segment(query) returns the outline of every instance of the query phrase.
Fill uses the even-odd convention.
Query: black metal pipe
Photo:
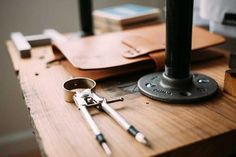
[[[93,32],[93,23],[92,12],[93,8],[92,4],[92,0],[79,0],[79,4],[78,2],[80,13],[81,29],[81,36],[87,36],[95,34]]]
[[[191,53],[192,33],[192,29],[193,7],[193,0],[166,0],[167,13],[166,14],[166,60],[165,75],[170,78],[179,79],[185,78],[189,77],[190,73],[190,59]]]

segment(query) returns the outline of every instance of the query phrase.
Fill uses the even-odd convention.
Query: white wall
[[[0,156],[5,156],[11,154],[23,153],[23,152],[32,150],[37,148],[32,134],[29,120],[19,84],[17,80],[9,57],[4,44],[9,37],[10,32],[19,31],[23,33],[24,35],[41,33],[44,28],[53,28],[61,32],[74,32],[79,30],[77,0],[1,0],[0,3]],[[94,8],[99,8],[126,3],[133,3],[150,6],[156,6],[162,8],[165,0],[94,0]]]

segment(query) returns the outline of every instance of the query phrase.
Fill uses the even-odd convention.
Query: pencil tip
[[[141,133],[140,132],[136,134],[135,138],[137,141],[150,147],[151,146],[149,142],[145,136]]]
[[[103,145],[102,146],[106,154],[109,156],[111,155],[111,150],[105,142],[101,144]]]

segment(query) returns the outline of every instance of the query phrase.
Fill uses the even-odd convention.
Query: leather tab
[[[162,51],[158,53],[150,53],[149,55],[150,59],[151,57],[152,59],[155,63],[156,67],[156,71],[160,71],[164,70],[165,64],[165,51]]]
[[[161,43],[159,44],[154,43],[140,36],[131,36],[122,40],[122,43],[127,46],[127,50],[121,55],[126,58],[133,58],[137,57],[153,52],[160,51],[165,49],[165,47],[164,42],[162,45]]]

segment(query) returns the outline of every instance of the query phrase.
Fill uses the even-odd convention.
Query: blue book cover
[[[153,14],[159,14],[159,9],[155,8],[142,6],[133,4],[126,4],[122,5],[113,7],[105,8],[97,10],[97,14],[99,11],[100,15],[102,13],[105,17],[105,15],[116,18],[117,19],[123,19],[132,17],[136,17],[144,15]]]

